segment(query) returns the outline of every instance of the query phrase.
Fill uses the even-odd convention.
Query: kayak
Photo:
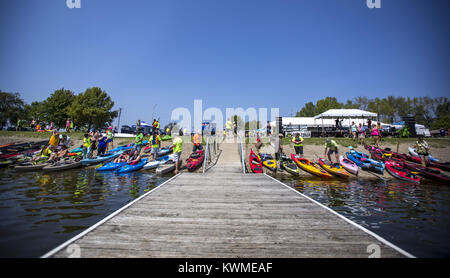
[[[127,165],[127,162],[110,162],[100,167],[95,170],[100,171],[112,171],[117,169],[123,166]]]
[[[371,157],[372,159],[380,161],[385,161],[391,159],[392,155],[392,154],[387,153],[383,153],[377,150],[378,151],[370,151]]]
[[[172,149],[168,147],[163,147],[165,148],[160,148],[158,152],[158,156],[163,156],[168,154],[173,151],[172,150]]]
[[[443,163],[441,162],[434,162],[430,161],[427,166],[432,167],[438,168],[442,170],[450,172],[450,163],[448,162]]]
[[[115,152],[128,150],[134,148],[134,144],[125,144],[127,145],[120,146],[115,148],[108,151],[107,153],[115,153]]]
[[[67,160],[63,160],[65,161],[59,161],[53,164],[49,165],[46,166],[41,169],[44,171],[48,171],[46,172],[54,171],[58,171],[71,169],[76,168],[82,166],[82,165],[81,161]]]
[[[75,148],[69,151],[71,153],[81,153],[82,151],[82,147],[77,147],[79,148]]]
[[[318,160],[321,167],[329,173],[336,176],[343,178],[349,178],[350,176],[350,174],[346,171],[344,167],[338,163],[333,163],[328,160],[321,158],[318,159]]]
[[[385,173],[384,172],[384,165],[382,162],[371,159],[370,159],[368,155],[363,153],[352,150],[351,151],[346,153],[348,159],[354,162],[357,166],[361,167],[361,169],[368,171],[372,171],[381,174]]]
[[[186,165],[187,169],[191,172],[194,171],[200,167],[203,163],[205,155],[203,150],[199,150],[194,153],[191,154],[188,159]]]
[[[291,155],[292,160],[296,163],[298,167],[307,172],[314,175],[324,178],[332,178],[332,175],[327,172],[320,167],[320,166],[313,162],[307,159],[298,157],[296,155],[292,154]]]
[[[396,162],[389,160],[385,162],[385,167],[388,173],[392,175],[394,177],[398,179],[408,181],[416,184],[420,184],[420,178],[416,175],[412,173],[407,169],[403,166]]]
[[[13,163],[13,161],[11,160],[3,160],[5,161],[0,161],[0,168],[2,168],[7,167]]]
[[[16,171],[32,171],[41,170],[45,167],[50,165],[52,164],[44,162],[40,163],[34,164],[31,162],[23,162],[25,163],[21,163],[15,166],[14,169]]]
[[[422,165],[414,164],[415,163],[404,162],[404,166],[411,171],[420,173],[418,174],[424,177],[446,183],[450,185],[450,176],[447,175],[441,172],[439,169],[427,167],[423,167]]]
[[[281,161],[280,163],[280,167],[285,170],[289,173],[295,176],[299,176],[300,172],[300,170],[294,162],[290,161]]]
[[[173,161],[174,157],[174,155],[172,154],[164,156],[160,157],[159,157],[156,159],[148,162],[144,165],[143,169],[146,170],[153,169],[158,167],[168,162],[169,161]]]
[[[134,164],[127,164],[115,170],[115,173],[119,174],[122,173],[126,173],[130,172],[137,171],[143,168],[144,165],[148,162],[148,158],[142,158],[138,163]]]
[[[411,147],[409,147],[408,150],[410,155],[414,157],[419,157],[419,156],[415,149]],[[435,162],[439,162],[439,160],[431,155],[428,156],[429,160],[430,161]]]
[[[249,164],[251,169],[253,173],[263,173],[262,164],[260,158],[254,153],[252,149],[251,149],[249,157]]]
[[[340,163],[344,168],[348,172],[352,174],[357,176],[359,171],[359,167],[352,161],[346,158],[341,155],[339,158],[340,162]]]
[[[171,161],[169,161],[169,162],[159,166],[156,170],[156,174],[161,175],[161,174],[165,174],[171,172],[172,172],[176,169],[176,165],[175,162]],[[181,164],[181,160],[179,160],[180,165]]]
[[[147,145],[143,150],[144,153],[147,153],[151,151],[152,147],[151,145]]]
[[[82,159],[81,162],[83,166],[85,166],[97,164],[105,162],[113,159],[117,157],[122,154],[122,151],[121,151],[114,153],[110,153],[102,155],[89,159]]]
[[[162,137],[161,136],[161,141],[165,141],[173,139],[172,138],[172,136],[170,135],[166,135]]]
[[[277,164],[276,162],[270,154],[264,153],[259,153],[258,156],[259,156],[261,161],[262,161],[262,165],[272,171],[276,171],[277,169]]]

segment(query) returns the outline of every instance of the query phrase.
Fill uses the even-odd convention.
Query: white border
[[[291,187],[276,179],[264,173],[266,176],[276,181],[296,193],[318,205],[326,209],[332,213],[336,215],[350,224],[360,229],[370,235],[376,238],[377,240],[390,247],[409,258],[416,258],[415,256],[407,252],[395,245],[380,236],[365,228],[349,219],[315,200],[305,195]]]
[[[60,251],[72,243],[98,227],[112,218],[121,212],[140,200],[161,187],[170,181],[182,174],[180,173],[179,173],[148,192],[139,197],[126,205],[122,207],[93,225],[74,237],[61,244],[55,248],[40,257],[43,258],[48,258]]]

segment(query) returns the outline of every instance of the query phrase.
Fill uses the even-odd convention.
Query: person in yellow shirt
[[[152,146],[151,152],[152,160],[156,159],[158,157],[158,153],[160,148],[160,144],[161,140],[159,135],[158,135],[157,131],[153,131],[153,133],[151,137],[150,135],[149,141]]]
[[[172,144],[173,142],[174,148],[173,146],[174,161],[176,165],[175,174],[178,174],[179,170],[180,165],[181,167],[181,156],[183,141],[181,137],[183,136],[183,133],[180,129],[179,134],[179,136],[174,136],[173,139]]]
[[[87,133],[85,134],[84,135],[83,142],[82,155],[83,159],[90,157],[91,153],[91,139],[88,133]]]
[[[55,147],[56,148],[58,146],[59,142],[59,135],[57,130],[53,130],[53,132],[48,144]]]

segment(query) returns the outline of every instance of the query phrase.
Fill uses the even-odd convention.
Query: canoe
[[[138,163],[130,165],[130,164],[125,165],[115,170],[115,173],[119,174],[123,173],[127,173],[135,171],[137,171],[143,168],[144,165],[148,162],[148,158],[142,158]]]
[[[348,172],[352,174],[357,176],[359,171],[359,167],[352,161],[346,158],[341,155],[342,156],[339,156],[340,163],[344,168]]]
[[[77,162],[73,160],[63,160],[65,161],[60,161],[50,165],[43,167],[42,170],[47,172],[54,171],[59,171],[71,169],[76,168],[82,166],[81,160]]]
[[[23,172],[26,171],[32,171],[41,170],[45,167],[51,165],[50,163],[43,162],[39,163],[25,162],[23,163],[21,163],[15,166],[14,165],[14,170],[17,171]]]
[[[153,169],[158,167],[170,161],[173,161],[174,159],[174,155],[172,154],[164,156],[160,157],[159,157],[155,160],[150,161],[145,164],[143,168],[145,170]]]
[[[186,165],[187,169],[191,172],[196,170],[197,169],[202,166],[204,160],[205,154],[203,150],[199,150],[191,154],[188,159]]]
[[[393,161],[387,160],[385,163],[385,168],[389,174],[398,179],[411,182],[415,184],[420,184],[420,178],[416,175],[412,173],[402,165],[398,163]]]
[[[262,164],[260,158],[254,153],[252,149],[251,149],[249,157],[249,164],[251,169],[253,173],[263,173]]]
[[[96,169],[96,171],[112,171],[117,169],[123,166],[127,165],[127,162],[110,162]]]
[[[299,168],[313,175],[324,178],[332,178],[332,175],[328,173],[328,172],[324,170],[317,164],[305,158],[301,158],[296,156],[295,154],[291,154],[291,156],[292,160],[296,163]]]
[[[293,161],[281,161],[280,164],[280,168],[284,169],[285,170],[289,173],[295,176],[299,176],[300,172],[300,170],[297,166]]]
[[[262,165],[272,171],[276,171],[277,169],[277,164],[276,162],[270,154],[264,153],[259,153],[258,155],[262,163]]]
[[[172,172],[176,169],[176,165],[175,162],[171,161],[168,161],[168,162],[164,164],[159,166],[156,170],[156,174],[160,175]],[[179,160],[179,164],[181,164],[181,160]]]
[[[331,161],[321,158],[318,159],[318,160],[321,167],[329,173],[338,177],[343,178],[349,178],[350,176],[350,174],[346,171],[344,167],[338,163],[332,163]]]
[[[81,160],[82,165],[85,166],[97,164],[105,162],[113,159],[117,157],[122,154],[122,151],[121,151],[114,153],[110,153],[95,157],[91,159],[85,159]]]
[[[420,176],[438,181],[449,184],[450,186],[450,176],[447,175],[443,173],[438,169],[436,168],[424,167],[421,165],[408,162],[404,161],[404,166],[411,171],[416,172],[418,172]]]

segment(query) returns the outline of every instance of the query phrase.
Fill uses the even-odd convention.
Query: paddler
[[[106,142],[106,151],[110,150],[109,149],[110,146],[112,150],[114,148],[113,139],[114,135],[112,126],[110,126],[106,132],[107,139]]]
[[[172,141],[174,146],[173,149],[173,153],[175,157],[174,156],[174,161],[176,165],[175,174],[178,174],[179,170],[179,168],[181,165],[181,156],[183,141],[181,137],[183,136],[183,132],[180,130],[179,132],[179,136],[174,136]]]
[[[296,155],[300,157],[303,157],[303,144],[304,140],[297,131],[292,139],[292,143],[293,142]]]
[[[418,135],[418,142],[417,140],[414,146],[415,148],[417,153],[421,159],[421,162],[424,167],[429,163],[429,146],[427,142],[423,140],[423,135]]]
[[[196,152],[197,150],[201,150],[203,149],[201,143],[201,138],[199,130],[198,132],[194,134],[192,138],[193,146],[193,151],[191,152]]]
[[[332,162],[331,155],[331,154],[335,153],[336,163],[339,163],[339,154],[338,145],[335,141],[330,139],[326,139],[325,148],[325,156],[326,154],[330,162]]]
[[[53,130],[53,132],[48,144],[56,148],[58,146],[59,142],[59,135],[57,130],[55,130],[57,129]]]
[[[150,136],[149,140],[152,146],[151,152],[152,160],[156,159],[158,157],[158,153],[160,148],[160,144],[161,140],[159,135],[158,135],[157,131],[154,130],[152,134],[152,136]]]
[[[35,156],[32,160],[33,162],[41,160],[48,160],[52,152],[50,145],[42,145],[39,154]]]
[[[140,127],[137,131],[137,134],[135,138],[135,150],[136,150],[140,153],[143,143],[144,136],[141,128]]]
[[[88,133],[84,134],[83,142],[82,155],[83,159],[87,159],[85,158],[90,157],[92,151],[91,148],[91,139]]]
[[[133,153],[129,158],[127,161],[128,164],[133,165],[139,163],[139,162],[141,159],[140,154],[140,150],[139,152],[136,148]]]

